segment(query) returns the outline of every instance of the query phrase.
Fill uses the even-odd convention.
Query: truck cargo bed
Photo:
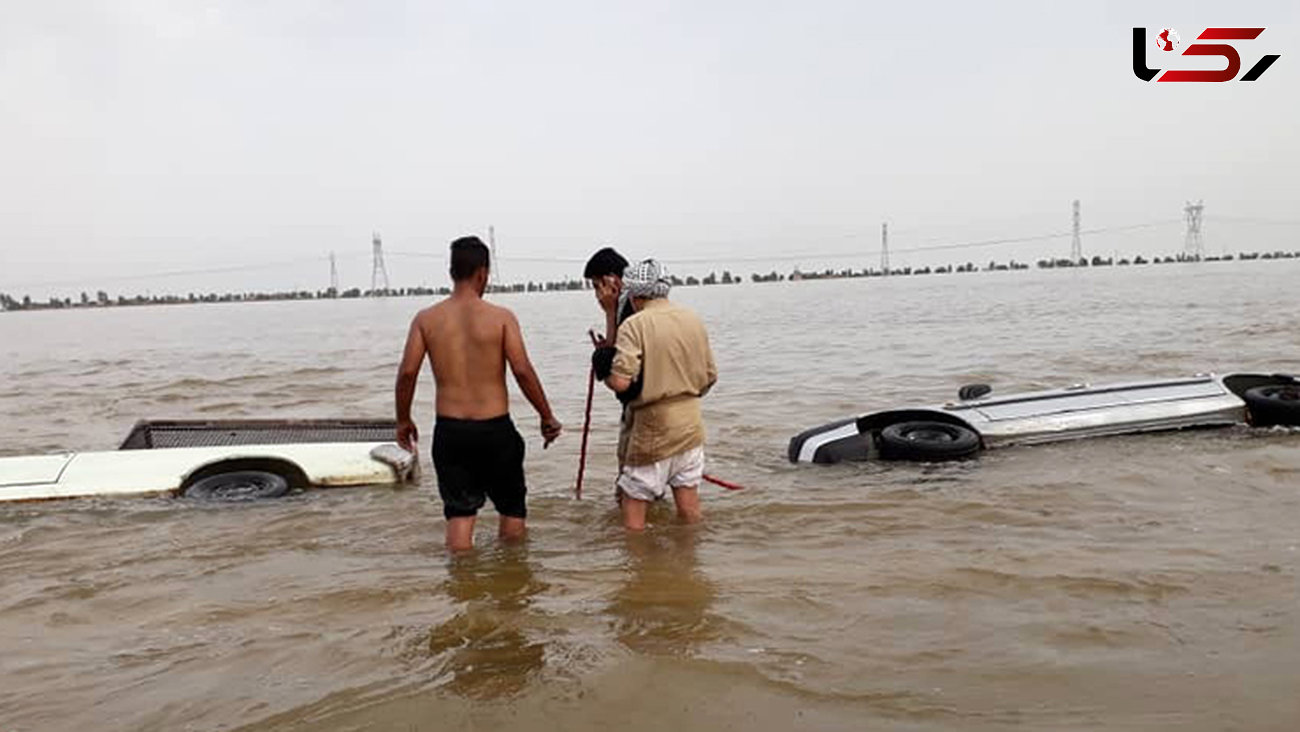
[[[144,420],[137,423],[120,446],[119,450],[136,450],[170,448],[360,442],[391,442],[395,433],[395,421],[372,419],[319,419],[285,420],[248,419],[244,420]]]

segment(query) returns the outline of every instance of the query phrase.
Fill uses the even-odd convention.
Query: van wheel
[[[1244,393],[1243,398],[1247,405],[1252,424],[1256,426],[1271,426],[1275,425],[1300,426],[1300,385],[1275,385],[1253,387]]]
[[[183,494],[189,498],[225,502],[236,502],[275,498],[282,496],[289,492],[289,484],[285,477],[275,473],[252,470],[244,470],[213,475],[200,479],[184,489]]]
[[[915,421],[897,423],[886,426],[879,434],[879,446],[881,458],[888,460],[938,461],[957,459],[972,455],[980,449],[980,437],[972,430],[963,426],[937,422]]]

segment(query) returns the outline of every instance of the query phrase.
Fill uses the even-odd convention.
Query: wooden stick
[[[593,401],[595,377],[594,366],[589,372],[589,380],[586,401],[585,413],[580,452],[580,457],[575,490],[575,498],[580,500],[582,496],[582,485],[584,476]]]

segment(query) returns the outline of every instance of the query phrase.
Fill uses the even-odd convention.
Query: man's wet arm
[[[425,341],[417,320],[413,320],[399,367],[395,387],[395,405],[396,417],[399,422],[410,420],[411,405],[418,385],[419,369],[427,351]]]
[[[429,350],[417,317],[411,324],[399,367],[399,376],[418,376],[420,368]]]

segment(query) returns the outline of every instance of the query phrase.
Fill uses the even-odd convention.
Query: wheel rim
[[[263,479],[252,477],[242,477],[241,479],[217,486],[213,491],[213,495],[227,499],[239,499],[253,497],[267,488],[267,482]]]
[[[1300,401],[1300,388],[1292,386],[1278,387],[1269,395],[1281,401],[1290,402],[1295,402]]]
[[[939,442],[943,442],[950,443],[955,441],[955,436],[947,430],[927,427],[909,431],[903,436],[910,442],[932,443]]]

